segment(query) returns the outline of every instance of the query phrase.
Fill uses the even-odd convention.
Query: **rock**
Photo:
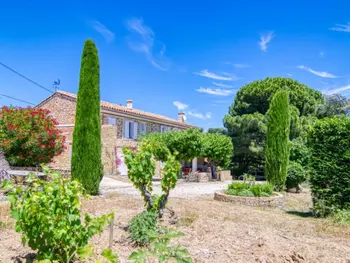
[[[0,152],[0,170],[9,170],[10,168],[9,164],[6,159],[4,154],[1,150]]]

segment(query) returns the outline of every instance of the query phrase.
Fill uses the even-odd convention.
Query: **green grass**
[[[336,224],[338,225],[350,227],[350,209],[346,210],[340,210],[335,213],[331,216],[332,221]]]
[[[265,184],[255,184],[253,185],[245,183],[233,182],[228,187],[228,188],[225,192],[225,194],[238,196],[259,197],[266,197],[271,196],[273,192],[273,186],[267,183]]]

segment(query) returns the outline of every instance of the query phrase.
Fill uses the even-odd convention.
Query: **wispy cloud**
[[[198,75],[209,78],[217,80],[230,81],[234,81],[239,79],[237,76],[231,73],[228,73],[224,72],[219,75],[215,73],[211,72],[210,72],[206,69],[204,69],[199,72],[195,72],[192,74]]]
[[[177,107],[179,111],[183,110],[189,107],[188,106],[188,105],[178,101],[174,101],[173,104],[173,105]]]
[[[228,62],[223,62],[224,64],[228,64],[234,66],[236,68],[244,69],[245,68],[251,67],[251,66],[247,64],[243,64]]]
[[[210,94],[208,95],[223,96],[229,96],[233,94],[235,92],[232,90],[222,89],[216,88],[218,89],[211,88],[207,88],[200,87],[200,88],[195,90],[200,93]]]
[[[311,73],[324,78],[338,78],[339,76],[334,75],[330,73],[326,72],[317,71],[303,65],[299,65],[301,66],[297,66],[297,68],[305,70]]]
[[[204,113],[206,114],[199,113],[195,111],[190,110],[190,111],[187,112],[188,115],[193,117],[196,118],[203,120],[211,119],[212,115],[210,112]]]
[[[268,32],[267,34],[260,37],[260,41],[258,43],[260,47],[261,50],[265,52],[267,51],[268,46],[267,46],[269,43],[275,36],[274,32],[270,31],[272,32]]]
[[[319,57],[323,59],[325,55],[325,54],[322,50],[319,54]]]
[[[286,73],[287,76],[292,77],[293,75],[289,73]]]
[[[231,85],[227,85],[222,83],[216,82],[212,82],[213,84],[219,87],[228,88],[233,88],[233,86]]]
[[[93,28],[105,38],[106,42],[110,42],[114,40],[114,33],[110,30],[104,25],[100,22],[95,20],[91,22]]]
[[[341,87],[325,91],[324,93],[328,95],[330,95],[340,93],[344,91],[350,90],[350,85],[346,85],[346,86]]]
[[[132,18],[125,23],[127,27],[132,34],[128,36],[127,40],[130,48],[133,50],[144,54],[149,62],[155,67],[161,70],[166,71],[170,68],[170,61],[165,56],[166,48],[165,44],[157,40],[154,33],[152,29],[146,25],[144,23],[142,18]]]
[[[350,22],[346,23],[348,24],[336,24],[336,26],[329,29],[334,31],[349,32],[350,34]]]

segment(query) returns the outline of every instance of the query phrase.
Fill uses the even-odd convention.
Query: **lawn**
[[[255,208],[214,201],[212,196],[199,197],[195,199],[170,199],[168,206],[176,212],[177,218],[177,223],[170,226],[183,232],[185,236],[175,241],[187,248],[195,262],[217,263],[232,262],[259,262],[263,263],[302,262],[321,262],[344,263],[350,261],[350,228],[335,225],[328,219],[317,219],[310,217],[311,198],[309,192],[297,194],[287,194],[284,210]],[[125,229],[129,221],[133,216],[142,211],[142,200],[135,197],[119,195],[112,195],[108,197],[94,197],[90,200],[84,202],[84,210],[94,214],[101,214],[114,210],[116,214],[113,244],[113,250],[119,254],[120,262],[128,262],[127,258],[134,249],[127,237],[128,233]],[[13,230],[13,224],[9,223],[8,210],[4,205],[0,203],[0,262],[12,262],[16,259],[20,262],[25,262],[25,255],[30,257],[31,249],[20,246],[20,235]],[[100,236],[95,236],[91,241],[100,249],[108,247],[108,238],[109,232],[107,228]],[[169,214],[165,214],[163,224],[169,226]]]

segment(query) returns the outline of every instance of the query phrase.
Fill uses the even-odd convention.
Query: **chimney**
[[[184,112],[183,112],[178,112],[178,121],[183,122],[185,122],[185,117],[186,119],[185,114]]]
[[[126,101],[126,107],[130,109],[134,108],[133,107],[133,101],[129,99],[129,100]]]

